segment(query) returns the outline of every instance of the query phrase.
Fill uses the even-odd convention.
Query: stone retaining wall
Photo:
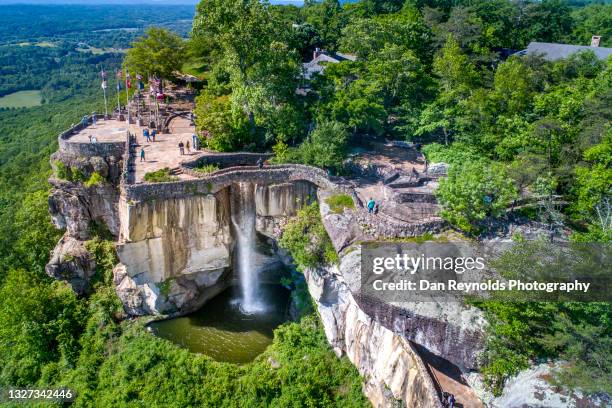
[[[145,183],[123,186],[124,193],[127,200],[136,201],[144,201],[156,199],[178,198],[195,195],[215,193],[231,184],[241,182],[249,182],[259,184],[267,184],[303,180],[308,181],[323,189],[347,193],[352,195],[350,187],[341,183],[340,179],[337,183],[328,178],[324,171],[310,166],[291,164],[284,165],[267,166],[263,169],[253,166],[230,167],[210,174],[197,173],[198,180],[186,180],[164,183]]]
[[[221,169],[240,166],[256,166],[259,159],[268,160],[273,154],[265,153],[253,153],[241,152],[239,153],[213,153],[204,155],[191,161],[182,162],[183,171],[196,177],[200,177],[202,173],[195,172],[191,169],[208,165],[216,165]]]

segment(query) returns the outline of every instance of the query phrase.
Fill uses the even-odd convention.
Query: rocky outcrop
[[[65,229],[66,233],[58,243],[53,251],[51,259],[46,268],[46,273],[55,278],[68,281],[77,294],[85,294],[89,288],[89,282],[95,272],[95,264],[83,243],[97,234],[109,232],[113,236],[119,236],[118,202],[120,194],[118,189],[122,166],[122,155],[96,156],[82,156],[60,150],[52,155],[51,164],[54,170],[54,175],[49,181],[53,187],[49,199],[49,210],[53,224],[59,229]],[[93,173],[97,174],[90,185],[84,182],[91,179]]]
[[[122,201],[120,206],[121,230],[117,251],[121,264],[115,270],[114,276],[118,294],[128,313],[135,315],[185,313],[198,308],[209,299],[233,281],[231,270],[235,240],[231,219],[233,206],[239,205],[235,195],[238,191],[230,186],[215,193],[203,194],[193,193],[187,197],[163,198],[134,202]],[[257,231],[269,238],[279,238],[281,226],[304,204],[316,197],[316,186],[308,182],[301,181],[290,183],[255,185],[255,210]],[[278,255],[260,253],[255,261],[261,266],[263,280],[279,282],[275,274],[283,263]]]
[[[501,396],[490,400],[488,405],[492,408],[524,407],[545,408],[563,408],[567,407],[580,408],[602,408],[612,406],[612,396],[602,393],[587,396],[578,390],[572,391],[564,390],[551,384],[550,380],[553,376],[553,370],[560,368],[556,365],[543,363],[535,366],[521,372],[508,381]]]
[[[401,406],[429,408],[441,407],[436,387],[427,373],[427,369],[412,345],[406,339],[383,326],[361,309],[343,278],[341,269],[334,268],[327,270],[306,270],[305,275],[310,293],[315,301],[322,320],[327,338],[337,355],[346,355],[357,368],[364,380],[364,390],[375,408]]]
[[[84,241],[78,240],[66,233],[60,240],[52,253],[51,258],[45,269],[47,274],[55,279],[67,281],[75,292],[80,295],[87,293],[89,289],[89,283],[96,270],[96,263],[87,249]]]
[[[92,237],[92,232],[101,227],[108,230],[114,236],[119,236],[119,221],[117,204],[119,200],[119,190],[110,183],[103,182],[98,185],[87,187],[81,183],[77,183],[61,180],[53,179],[49,181],[53,187],[49,199],[49,208],[53,224],[59,229],[66,229],[69,235],[81,240],[86,240]]]

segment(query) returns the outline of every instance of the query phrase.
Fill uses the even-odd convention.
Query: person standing
[[[151,134],[152,141],[155,142],[156,140],[156,135],[157,131],[156,129],[152,129]]]
[[[193,147],[195,151],[199,150],[199,141],[196,135],[194,134],[192,134]]]
[[[185,145],[187,153],[188,154],[190,154],[190,143],[188,140]]]
[[[367,203],[368,213],[373,213],[374,209],[376,205],[376,203],[373,198],[370,198],[368,202]]]
[[[143,131],[143,135],[148,143],[149,141],[150,143],[150,137],[148,128],[145,128]]]
[[[144,148],[141,148],[140,155],[140,162],[145,161],[145,152]]]
[[[178,145],[179,149],[180,155],[184,155],[184,144],[181,140]]]

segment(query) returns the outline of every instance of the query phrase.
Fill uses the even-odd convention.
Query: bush
[[[215,172],[219,170],[219,166],[215,164],[208,164],[201,167],[196,167],[194,170],[200,173],[207,174],[209,174]]]
[[[488,217],[499,217],[503,212],[517,196],[517,192],[512,181],[506,174],[502,166],[481,161],[477,161],[451,166],[448,177],[441,180],[436,195],[442,207],[441,215],[452,224],[467,232],[478,232],[478,224]]]
[[[348,133],[345,126],[342,123],[333,121],[320,122],[310,135],[301,145],[296,148],[289,148],[284,142],[280,141],[272,148],[276,156],[272,159],[276,163],[300,163],[315,166],[326,169],[331,169],[340,170],[346,157],[346,148],[348,137]]]
[[[55,171],[55,175],[58,179],[63,180],[69,180],[70,177],[69,172],[69,168],[66,167],[64,163],[58,160],[57,159],[54,163]]]
[[[333,264],[338,262],[338,256],[321,221],[319,211],[319,206],[316,202],[302,208],[286,225],[281,237],[279,244],[282,248],[288,250],[296,264],[298,270],[302,271],[306,268],[312,268],[319,267],[329,264]]]
[[[171,182],[178,181],[180,178],[170,175],[170,168],[164,168],[153,172],[149,172],[144,175],[144,181],[156,183],[161,182]]]
[[[104,179],[99,173],[94,171],[91,175],[89,179],[84,183],[86,187],[98,186],[102,184],[105,180]]]
[[[195,110],[196,118],[196,125],[199,131],[209,134],[204,140],[204,145],[211,150],[223,152],[244,150],[246,146],[250,145],[253,141],[253,136],[249,131],[248,126],[248,122],[242,114],[238,114],[232,111],[230,102],[227,96],[217,97],[209,93],[205,92],[196,98],[196,106]]]
[[[343,212],[345,208],[351,209],[355,207],[352,197],[345,194],[334,195],[329,197],[324,200],[329,205],[332,212],[339,214]]]

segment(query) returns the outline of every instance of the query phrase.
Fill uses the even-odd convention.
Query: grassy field
[[[23,107],[27,108],[41,105],[42,101],[42,96],[40,90],[31,90],[27,91],[21,91],[10,94],[0,98],[0,108],[19,108]]]

